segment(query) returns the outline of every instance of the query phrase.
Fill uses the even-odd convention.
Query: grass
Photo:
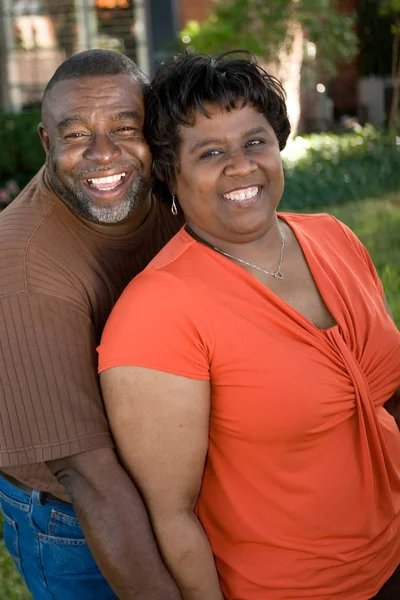
[[[384,285],[388,301],[398,325],[400,325],[400,193],[387,195],[380,199],[373,199],[330,207],[325,211],[331,213],[349,226],[358,236],[368,249]],[[22,582],[16,569],[6,552],[3,541],[0,537],[0,600],[29,600],[31,597]],[[318,212],[324,211],[323,207]],[[301,212],[311,212],[305,210]]]
[[[14,564],[6,551],[3,539],[0,539],[0,600],[31,600],[32,597],[24,585]],[[0,516],[0,531],[2,528],[2,521]]]
[[[373,199],[336,206],[329,207],[326,211],[334,215],[349,226],[357,235],[367,248],[376,267],[383,284],[389,304],[398,326],[400,326],[400,193],[392,193],[380,199]]]

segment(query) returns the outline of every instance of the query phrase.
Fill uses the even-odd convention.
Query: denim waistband
[[[40,490],[28,488],[25,484],[22,484],[25,489],[21,489],[18,485],[13,484],[5,477],[0,472],[0,494],[7,497],[10,501],[27,506],[32,503],[36,505],[42,505],[48,502],[57,505],[61,505],[65,508],[70,507],[74,515],[72,504],[69,503],[57,498],[46,492],[41,492]]]

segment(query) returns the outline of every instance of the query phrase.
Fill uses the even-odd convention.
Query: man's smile
[[[108,191],[116,188],[119,184],[123,182],[126,177],[126,173],[124,172],[118,174],[104,177],[96,178],[90,178],[87,180],[90,187],[93,187],[101,191]]]

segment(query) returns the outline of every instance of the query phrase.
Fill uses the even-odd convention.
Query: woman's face
[[[275,215],[276,208],[283,193],[284,181],[278,141],[274,132],[266,118],[251,105],[233,109],[229,112],[215,105],[206,105],[210,118],[199,112],[195,113],[194,125],[190,127],[180,126],[179,167],[175,174],[175,186],[173,192],[177,197],[190,227],[201,236],[205,231],[207,240],[217,245],[219,240],[231,242],[243,242],[255,240],[266,233]]]

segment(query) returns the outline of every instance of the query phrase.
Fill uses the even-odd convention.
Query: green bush
[[[296,137],[282,153],[285,173],[285,190],[280,208],[284,210],[290,209],[301,210],[307,207],[315,208],[335,204],[341,204],[370,197],[377,197],[400,187],[400,139],[368,126],[357,132],[340,134],[322,133]]]
[[[9,181],[13,181],[17,183],[20,189],[28,183],[28,182],[44,163],[44,152],[37,131],[37,127],[40,121],[40,111],[35,111],[23,112],[19,114],[8,114],[0,113],[0,188],[6,187]]]

